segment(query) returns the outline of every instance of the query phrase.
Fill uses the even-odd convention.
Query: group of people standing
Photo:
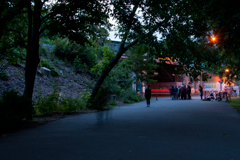
[[[170,93],[172,97],[172,100],[177,99],[183,99],[181,100],[191,99],[191,89],[190,85],[182,85],[182,87],[178,86],[180,87],[174,86],[176,87],[172,86],[170,89]]]
[[[180,87],[174,86],[176,87],[172,86],[170,89],[170,93],[172,97],[172,100],[177,99],[183,99],[181,100],[191,99],[191,86],[189,85],[182,85],[182,87],[178,86]],[[147,85],[147,88],[145,90],[145,96],[147,103],[148,108],[150,106],[151,92],[150,85]],[[203,94],[203,90],[202,86],[199,86],[199,88],[201,99],[202,99]]]

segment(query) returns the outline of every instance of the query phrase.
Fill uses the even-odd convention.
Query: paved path
[[[162,98],[157,101],[152,98],[150,107],[146,107],[145,101],[127,106],[113,108],[112,110],[69,117],[32,129],[28,129],[15,133],[0,137],[0,160],[92,160],[187,160],[240,160],[240,114],[235,111],[228,103],[203,101],[198,98],[191,100],[171,100],[168,98]]]

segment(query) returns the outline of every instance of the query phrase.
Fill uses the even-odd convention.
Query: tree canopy
[[[100,42],[108,36],[106,29],[112,25],[108,22],[109,17],[113,18],[117,24],[118,34],[121,40],[121,45],[116,55],[107,61],[108,63],[104,65],[96,83],[93,88],[91,98],[94,99],[105,79],[124,53],[129,49],[137,53],[139,58],[143,58],[146,50],[148,57],[159,59],[162,67],[167,67],[165,58],[167,57],[172,61],[178,61],[180,66],[184,66],[182,73],[191,74],[195,77],[201,73],[203,63],[212,70],[220,72],[222,68],[230,68],[229,77],[240,74],[240,70],[238,66],[239,58],[238,36],[240,33],[238,26],[240,16],[237,6],[234,2],[230,3],[223,0],[219,1],[213,0],[181,0],[183,1],[174,0],[170,1],[166,0],[159,1],[155,0],[93,0],[86,1],[82,0],[59,0],[55,1],[45,0],[27,0],[23,2],[19,0],[0,0],[1,22],[0,31],[1,45],[0,50],[5,53],[6,49],[14,46],[27,49],[27,53],[25,75],[26,84],[24,94],[31,98],[33,90],[37,66],[39,62],[39,38],[44,35],[50,37],[56,35],[68,38],[82,45],[86,43],[91,43],[90,38]],[[213,35],[217,38],[214,42],[210,40]],[[135,63],[135,69],[143,69],[138,67]],[[136,58],[133,54],[128,57]],[[28,30],[22,29],[27,26]],[[146,47],[141,50],[142,45]]]

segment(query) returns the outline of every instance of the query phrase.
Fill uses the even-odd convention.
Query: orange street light
[[[214,42],[216,41],[216,37],[213,36],[212,39],[213,43]]]
[[[225,69],[225,72],[229,72],[229,69]]]

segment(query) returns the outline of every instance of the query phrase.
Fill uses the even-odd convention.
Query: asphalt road
[[[194,160],[240,160],[240,114],[235,111],[229,103],[202,101],[198,98],[191,100],[170,100],[170,98],[161,98],[157,101],[152,98],[150,107],[146,107],[145,102],[136,103],[128,106],[116,107],[108,111],[93,113],[70,117],[58,120],[36,128],[23,130],[15,133],[8,134],[4,137],[0,136],[0,160],[99,160]]]

